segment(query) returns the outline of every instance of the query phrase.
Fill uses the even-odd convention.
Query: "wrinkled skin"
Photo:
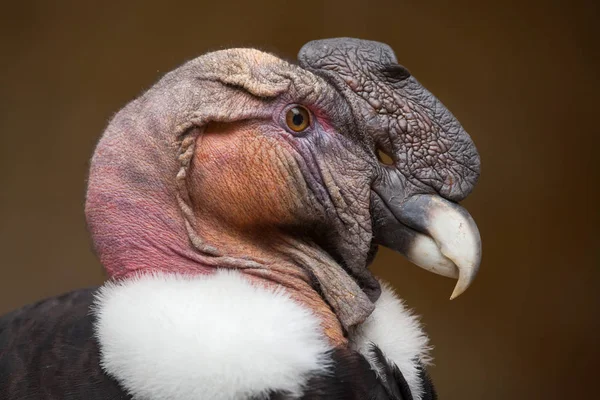
[[[299,57],[302,65],[336,82],[356,114],[360,129],[393,159],[395,168],[382,173],[385,180],[385,174],[402,175],[407,186],[404,190],[407,195],[413,193],[437,193],[451,201],[461,201],[471,192],[479,175],[479,159],[475,146],[454,116],[403,67],[399,65],[392,50],[384,44],[353,39],[332,39],[308,43],[300,52]]]
[[[367,319],[380,292],[379,284],[367,268],[379,243],[403,253],[418,264],[447,276],[460,276],[461,292],[472,280],[479,264],[479,237],[469,215],[454,202],[469,194],[478,177],[479,160],[474,146],[455,118],[397,62],[390,48],[379,43],[346,39],[311,42],[301,50],[299,67],[253,49],[234,49],[209,53],[168,74],[150,90],[122,110],[110,123],[92,159],[86,208],[86,214],[97,252],[112,278],[121,279],[140,272],[158,270],[187,274],[211,273],[217,268],[238,268],[259,285],[284,285],[293,298],[311,308],[321,318],[325,332],[335,345],[345,344],[345,331]],[[286,127],[285,113],[298,103],[312,112],[312,125],[298,134]],[[395,165],[382,165],[377,154],[378,148],[391,155]],[[446,215],[450,223],[439,225]]]

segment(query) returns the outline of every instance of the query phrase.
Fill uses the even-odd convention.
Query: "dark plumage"
[[[99,350],[94,335],[93,324],[94,318],[90,311],[93,298],[94,289],[82,289],[56,297],[44,300],[12,312],[0,318],[0,399],[12,399],[111,400],[129,399],[115,380],[106,375],[100,366]]]
[[[302,400],[323,400],[327,399],[348,400],[414,400],[413,396],[407,383],[397,366],[387,360],[382,352],[376,345],[372,345],[370,357],[374,360],[378,369],[374,370],[367,360],[362,354],[346,349],[335,349],[332,357],[335,363],[332,374],[313,377],[308,383]],[[422,366],[420,375],[425,387],[422,400],[436,400],[437,396],[425,369]],[[271,400],[277,400],[277,396],[273,396]]]

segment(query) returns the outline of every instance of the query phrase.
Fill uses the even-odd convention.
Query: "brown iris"
[[[295,132],[301,132],[307,129],[310,125],[310,119],[311,117],[309,111],[305,107],[299,106],[295,106],[288,110],[286,114],[286,123],[289,128]]]

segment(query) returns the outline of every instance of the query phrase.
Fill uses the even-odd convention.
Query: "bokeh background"
[[[474,285],[460,299],[448,301],[454,282],[412,266],[400,256],[383,250],[372,269],[392,283],[407,303],[421,315],[434,345],[435,366],[430,370],[442,399],[541,399],[586,398],[597,385],[600,269],[598,190],[600,170],[596,156],[599,147],[598,72],[598,7],[595,2],[525,1],[482,2],[452,1],[240,1],[235,4],[221,0],[182,3],[162,1],[90,2],[12,2],[3,6],[0,28],[0,314],[40,298],[103,282],[102,269],[91,250],[83,214],[86,173],[93,147],[111,115],[172,68],[207,51],[234,46],[256,46],[292,59],[307,40],[338,36],[352,36],[388,42],[395,50],[399,60],[457,116],[477,144],[482,160],[482,179],[472,195],[464,203],[480,227],[484,247],[482,269]]]

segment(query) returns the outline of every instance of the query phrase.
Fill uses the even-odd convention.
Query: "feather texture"
[[[0,399],[5,400],[21,399],[102,400],[123,400],[131,398],[120,388],[117,382],[104,373],[100,367],[99,347],[94,339],[93,318],[89,311],[93,298],[94,289],[83,289],[26,306],[0,318]]]
[[[0,400],[26,399],[97,400],[123,400],[132,398],[122,386],[102,369],[99,345],[94,335],[94,327],[97,322],[96,318],[90,311],[98,289],[83,289],[36,303],[22,308],[0,318]],[[295,396],[289,391],[277,391],[276,385],[269,388],[267,383],[264,390],[255,399],[284,400],[292,399],[309,400],[416,400],[401,370],[377,345],[371,344],[360,351],[350,348],[338,348],[328,351],[329,365],[328,369],[315,371],[302,387],[301,394]],[[424,367],[415,359],[422,388],[421,400],[436,400],[435,392]],[[227,398],[214,391],[213,399]],[[385,323],[385,314],[380,314],[380,322]]]
[[[375,345],[371,345],[367,356],[356,351],[345,348],[335,348],[332,353],[333,367],[329,374],[321,374],[312,378],[307,384],[303,394],[299,400],[415,400],[406,380],[397,366],[386,358],[380,349]],[[419,366],[419,375],[423,383],[423,389],[421,395],[423,400],[437,400],[437,395],[424,367]],[[287,400],[291,398],[281,393],[274,393],[268,400]],[[377,370],[372,369],[375,365]]]

